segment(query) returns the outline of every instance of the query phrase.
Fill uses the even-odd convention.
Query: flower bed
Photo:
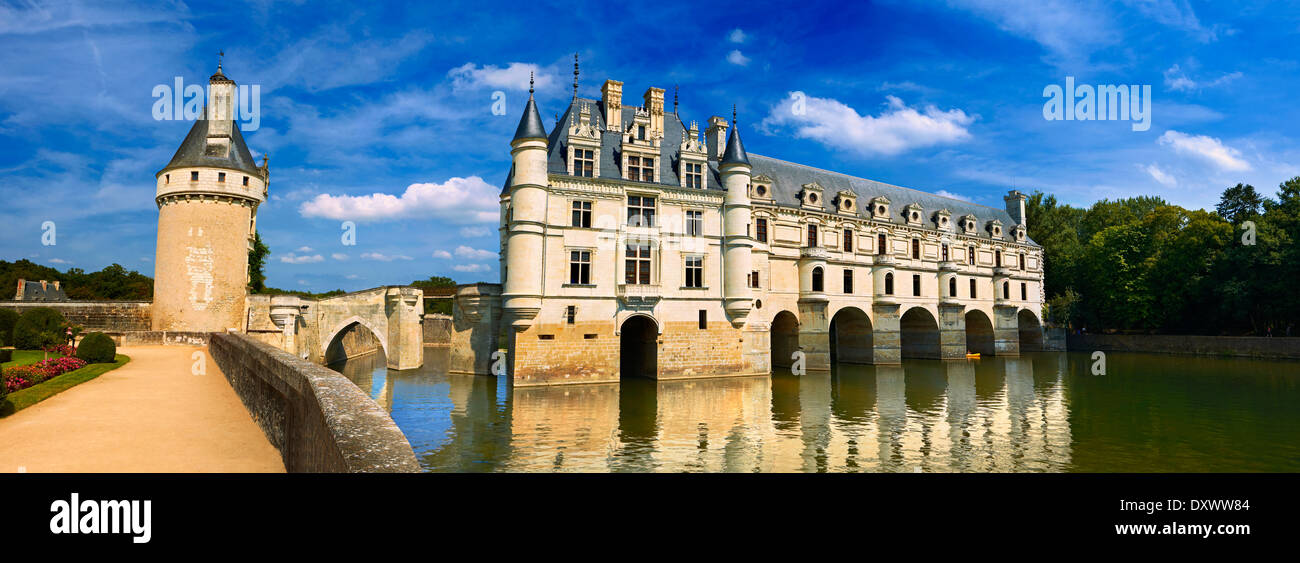
[[[10,393],[33,386],[63,374],[87,366],[86,362],[77,358],[68,356],[62,356],[43,360],[33,364],[8,368],[4,370],[0,376],[6,389]],[[64,350],[58,350],[60,354]]]

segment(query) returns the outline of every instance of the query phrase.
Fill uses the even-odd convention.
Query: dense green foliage
[[[116,345],[110,337],[100,332],[93,332],[88,334],[82,339],[77,348],[76,357],[90,363],[112,363],[116,355]]]
[[[263,243],[259,233],[255,233],[255,237],[253,247],[249,252],[249,292],[255,294],[260,293],[264,293],[268,290],[265,285],[265,265],[266,259],[270,252],[269,247]]]
[[[1086,209],[1059,204],[1053,196],[1036,193],[1027,202],[1029,236],[1044,247],[1048,320],[1097,332],[1108,329],[1210,334],[1283,334],[1300,320],[1300,300],[1292,298],[1288,281],[1300,276],[1300,249],[1293,242],[1300,238],[1300,176],[1281,184],[1277,201],[1260,196],[1252,186],[1239,184],[1226,190],[1214,212],[1185,209],[1151,197],[1103,200]]]
[[[414,280],[410,285],[418,288],[424,291],[426,296],[431,295],[440,288],[455,288],[457,285],[455,281],[450,278],[443,276],[431,276],[428,280]],[[430,314],[434,313],[451,315],[452,309],[452,300],[448,299],[424,299],[424,310],[425,314]]]
[[[12,299],[15,295],[18,279],[58,281],[70,300],[151,300],[153,292],[153,279],[135,271],[129,271],[117,264],[110,265],[97,272],[87,273],[78,268],[71,268],[64,272],[23,259],[15,262],[0,261],[0,299]]]
[[[16,311],[5,309],[0,309],[0,346],[7,346],[12,344],[13,340],[13,329],[20,315]]]
[[[38,307],[29,310],[22,314],[14,328],[14,345],[16,349],[31,350],[38,350],[45,346],[54,346],[66,341],[65,330],[68,325],[62,314],[54,309],[46,307]]]
[[[93,379],[107,372],[120,367],[129,362],[130,358],[124,355],[117,355],[112,363],[90,364],[47,381],[12,393],[7,397],[0,396],[0,417],[7,416],[31,406],[72,387]]]

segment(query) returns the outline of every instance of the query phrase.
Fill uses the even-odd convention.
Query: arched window
[[[1009,299],[1009,282],[1004,282],[1003,289],[1003,295],[1004,299]]]
[[[955,277],[951,278],[950,277],[949,288],[950,297],[956,297],[957,293],[957,285],[956,278]]]
[[[887,235],[883,233],[878,234],[877,249],[877,255],[883,255],[887,253]]]
[[[812,292],[820,292],[824,291],[824,275],[822,267],[814,267],[812,274]]]
[[[893,295],[894,291],[894,278],[892,273],[887,273],[884,279],[884,293],[887,295]]]
[[[970,298],[973,299],[977,298],[976,284],[976,280],[973,278],[969,280],[969,288]]]

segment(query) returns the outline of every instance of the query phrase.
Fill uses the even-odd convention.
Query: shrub
[[[13,344],[13,335],[14,327],[19,318],[19,314],[13,310],[5,309],[0,309],[0,346],[7,346]]]
[[[0,363],[8,362],[12,360],[12,356],[13,350],[5,349],[0,349]]]
[[[116,347],[114,341],[108,336],[99,332],[91,332],[84,337],[76,349],[76,357],[88,363],[112,363],[116,355]]]
[[[14,327],[14,345],[17,349],[32,350],[38,350],[45,346],[57,345],[63,343],[65,336],[64,331],[67,324],[62,314],[52,308],[38,307],[30,310],[21,315]]]

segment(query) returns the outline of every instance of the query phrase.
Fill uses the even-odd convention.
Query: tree
[[[444,293],[449,288],[454,289],[457,285],[455,281],[450,278],[443,276],[432,276],[427,280],[418,280],[414,281],[409,285],[422,289],[425,293],[426,297],[439,292],[440,287]],[[425,313],[451,314],[452,304],[451,299],[425,299]]]
[[[268,292],[265,285],[266,277],[264,271],[267,256],[271,253],[268,246],[264,244],[260,238],[260,233],[255,233],[253,247],[249,252],[249,292],[255,294]]]
[[[1226,189],[1221,196],[1220,202],[1216,206],[1216,212],[1231,224],[1239,224],[1243,221],[1256,217],[1261,214],[1264,200],[1252,185],[1239,183],[1237,185]]]
[[[1081,220],[1085,214],[1084,210],[1058,203],[1055,196],[1036,192],[1027,199],[1026,210],[1029,238],[1043,247],[1046,282],[1045,292],[1049,300],[1062,294],[1073,284],[1073,270],[1082,249],[1078,232]]]

